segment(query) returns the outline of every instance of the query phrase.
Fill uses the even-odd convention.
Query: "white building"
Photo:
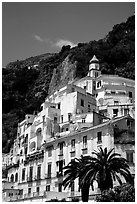
[[[12,195],[8,188],[4,187],[4,192],[9,192],[3,194],[3,200],[9,199],[21,201],[45,201],[54,198],[62,199],[63,198],[70,199],[74,196],[80,196],[80,193],[78,189],[78,183],[77,179],[71,189],[64,190],[62,186],[63,176],[63,167],[69,163],[74,158],[83,155],[89,155],[100,147],[111,149],[113,148],[124,157],[128,159],[131,168],[131,172],[134,176],[134,145],[135,141],[134,112],[134,81],[116,76],[102,75],[99,69],[99,62],[95,56],[90,62],[88,76],[65,86],[60,88],[46,98],[44,103],[41,106],[41,111],[36,115],[26,115],[25,120],[18,124],[17,137],[14,142],[13,147],[8,155],[3,156],[3,161],[8,172],[7,181],[14,183],[12,190],[13,190]],[[90,194],[93,195],[100,191],[95,183],[95,191],[90,190]],[[124,129],[123,133],[117,132]],[[18,195],[15,189],[19,190]],[[13,198],[10,197],[14,194]]]

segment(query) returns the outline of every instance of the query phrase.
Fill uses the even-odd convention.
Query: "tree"
[[[89,192],[90,185],[93,189],[93,184],[96,180],[101,191],[102,192],[109,189],[113,188],[113,181],[117,180],[122,185],[122,181],[121,176],[122,178],[123,176],[126,181],[131,183],[132,181],[132,177],[130,173],[128,164],[126,159],[120,157],[120,154],[111,152],[115,149],[112,149],[108,152],[106,147],[104,150],[101,147],[98,152],[94,150],[93,154],[97,156],[96,157],[88,156],[83,156],[79,159],[76,158],[69,163],[66,167],[64,167],[65,171],[64,174],[66,177],[63,182],[64,188],[69,187],[71,187],[72,184],[77,177],[79,180],[79,187],[81,190],[82,201],[85,202],[89,201],[88,200]]]
[[[125,181],[131,183],[133,183],[133,179],[131,175],[129,170],[129,166],[126,159],[121,157],[121,155],[117,153],[112,153],[114,149],[112,149],[109,151],[108,152],[106,147],[104,150],[101,147],[99,151],[100,152],[94,151],[93,154],[97,156],[96,157],[92,157],[91,160],[91,162],[86,164],[85,169],[86,169],[85,174],[83,178],[83,181],[88,178],[90,182],[91,183],[92,183],[96,180],[101,191],[102,192],[111,188],[113,188],[113,181],[118,181],[121,186],[122,184],[122,179],[123,177]]]
[[[78,158],[73,159],[66,167],[65,165],[64,170],[65,168],[64,176],[67,176],[66,177],[63,182],[64,187],[65,189],[68,185],[68,187],[72,187],[71,186],[76,178],[80,179],[79,180],[79,187],[81,191],[82,199],[83,202],[87,202],[88,200],[89,190],[90,184],[86,178],[85,181],[86,182],[82,182],[84,174],[85,174],[85,166],[91,159],[91,157],[89,156],[81,156],[78,160]]]

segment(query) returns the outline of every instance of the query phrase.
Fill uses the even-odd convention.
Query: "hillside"
[[[29,113],[32,114],[35,109],[39,111],[40,105],[44,100],[46,96],[56,89],[59,85],[64,85],[70,81],[74,80],[76,78],[80,78],[86,76],[88,70],[89,60],[93,57],[94,53],[100,61],[100,67],[103,74],[117,74],[126,78],[135,79],[135,16],[130,16],[126,22],[116,25],[112,29],[105,38],[98,41],[91,41],[88,43],[78,43],[78,47],[70,48],[70,46],[63,46],[59,53],[50,53],[44,54],[37,56],[28,58],[24,60],[9,63],[6,67],[2,69],[2,109],[3,113],[2,120],[3,124],[2,129],[3,129],[2,142],[3,152],[8,152],[13,142],[13,140],[16,136],[16,132],[17,124],[24,119],[25,114]]]

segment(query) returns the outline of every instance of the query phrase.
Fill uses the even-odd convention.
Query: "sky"
[[[126,21],[128,17],[134,14],[135,10],[135,2],[3,2],[2,5],[2,66],[5,67],[8,63],[13,61],[25,59],[34,56],[46,53],[60,52],[62,46],[69,44],[73,47],[77,45],[77,43],[82,42],[88,42],[94,40],[98,40],[104,38],[113,27],[115,25]]]

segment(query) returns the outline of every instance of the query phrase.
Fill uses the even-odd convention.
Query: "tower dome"
[[[96,57],[95,54],[92,59],[90,61],[89,65],[89,69],[88,76],[96,78],[97,77],[101,74],[101,71],[99,69],[99,61]]]
[[[99,63],[99,61],[96,57],[95,54],[91,60],[90,59],[90,64],[93,63]]]

